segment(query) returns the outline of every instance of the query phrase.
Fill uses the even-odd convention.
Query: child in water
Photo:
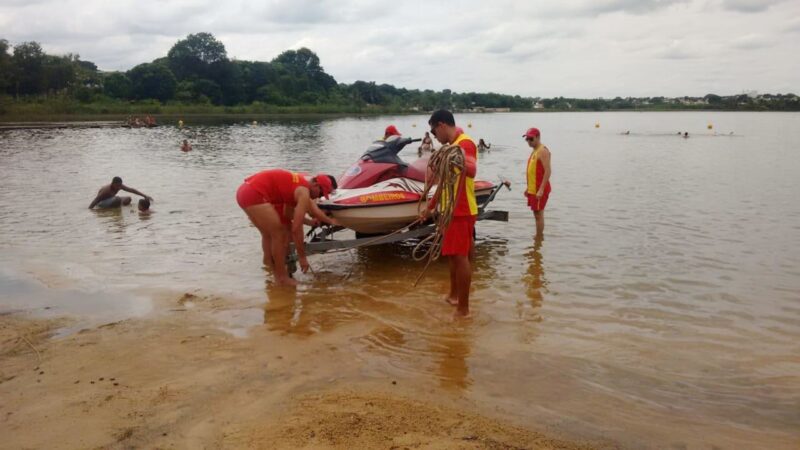
[[[143,198],[138,200],[138,210],[140,214],[150,214],[150,202],[147,198]]]

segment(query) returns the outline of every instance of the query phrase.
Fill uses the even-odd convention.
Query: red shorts
[[[452,255],[468,255],[473,245],[473,241],[476,218],[476,216],[454,216],[450,225],[444,232],[442,244],[441,255],[445,256]]]
[[[543,211],[546,205],[549,198],[549,192],[545,192],[541,199],[537,201],[536,195],[528,193],[527,196],[528,201],[528,205],[532,211]]]
[[[242,209],[248,208],[248,207],[265,203],[271,203],[278,213],[280,218],[281,223],[285,225],[290,223],[291,219],[285,213],[285,205],[280,203],[278,204],[273,203],[256,191],[250,184],[245,182],[238,188],[236,196],[237,202]]]
[[[259,193],[249,184],[245,182],[237,189],[236,198],[238,205],[243,209],[256,205],[265,203],[269,203],[269,200],[265,198]]]

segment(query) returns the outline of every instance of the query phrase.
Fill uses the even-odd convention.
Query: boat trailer
[[[355,239],[337,240],[333,238],[333,233],[347,229],[342,227],[322,227],[314,228],[306,234],[305,250],[307,255],[323,253],[336,250],[348,250],[360,247],[385,244],[427,236],[435,230],[435,224],[422,224],[403,231],[399,230],[392,233],[381,235],[371,235],[367,237],[356,237]],[[479,208],[477,220],[488,220],[508,222],[508,211],[486,210],[486,208],[494,199],[499,190],[504,186],[510,190],[510,185],[504,181],[494,187],[487,199]],[[288,258],[292,258],[296,253],[292,242]]]

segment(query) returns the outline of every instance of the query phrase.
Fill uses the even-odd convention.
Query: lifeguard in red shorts
[[[534,213],[536,224],[536,238],[542,239],[545,224],[544,215],[544,210],[548,200],[551,189],[550,181],[551,171],[551,154],[548,148],[541,143],[541,134],[539,129],[535,128],[529,128],[523,136],[529,145],[533,150],[528,160],[526,173],[527,183],[527,189],[525,194],[528,201],[528,205]]]
[[[281,169],[270,169],[258,173],[247,178],[237,191],[237,202],[262,235],[262,247],[264,254],[264,264],[273,269],[277,284],[296,285],[295,281],[291,279],[284,263],[286,255],[290,230],[294,241],[300,265],[303,272],[307,271],[309,267],[305,254],[303,234],[303,224],[307,212],[322,222],[333,225],[337,224],[334,219],[327,217],[312,200],[323,196],[327,197],[337,186],[335,178],[325,174],[319,174],[310,178],[302,174]]]
[[[442,144],[459,145],[465,157],[465,171],[458,176],[455,208],[451,225],[444,231],[441,255],[449,256],[450,274],[450,291],[446,300],[452,305],[457,306],[456,314],[464,317],[469,315],[469,298],[471,283],[471,261],[474,255],[473,242],[474,230],[478,209],[474,191],[474,180],[477,170],[477,148],[474,141],[456,126],[453,114],[446,110],[438,110],[433,113],[428,122],[431,127],[430,133]]]

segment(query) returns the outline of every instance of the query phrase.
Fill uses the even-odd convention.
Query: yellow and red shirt
[[[459,177],[457,182],[458,186],[456,192],[456,203],[454,211],[454,217],[465,216],[474,216],[478,214],[478,207],[474,187],[474,178],[477,172],[477,148],[475,143],[469,136],[462,132],[454,141],[451,145],[458,145],[464,154],[465,158],[465,171]]]
[[[541,186],[544,175],[544,168],[539,156],[540,152],[545,146],[541,144],[533,150],[529,158],[527,164],[527,193],[535,196]],[[545,185],[544,194],[547,195],[551,190],[551,186],[549,180],[546,186]]]

